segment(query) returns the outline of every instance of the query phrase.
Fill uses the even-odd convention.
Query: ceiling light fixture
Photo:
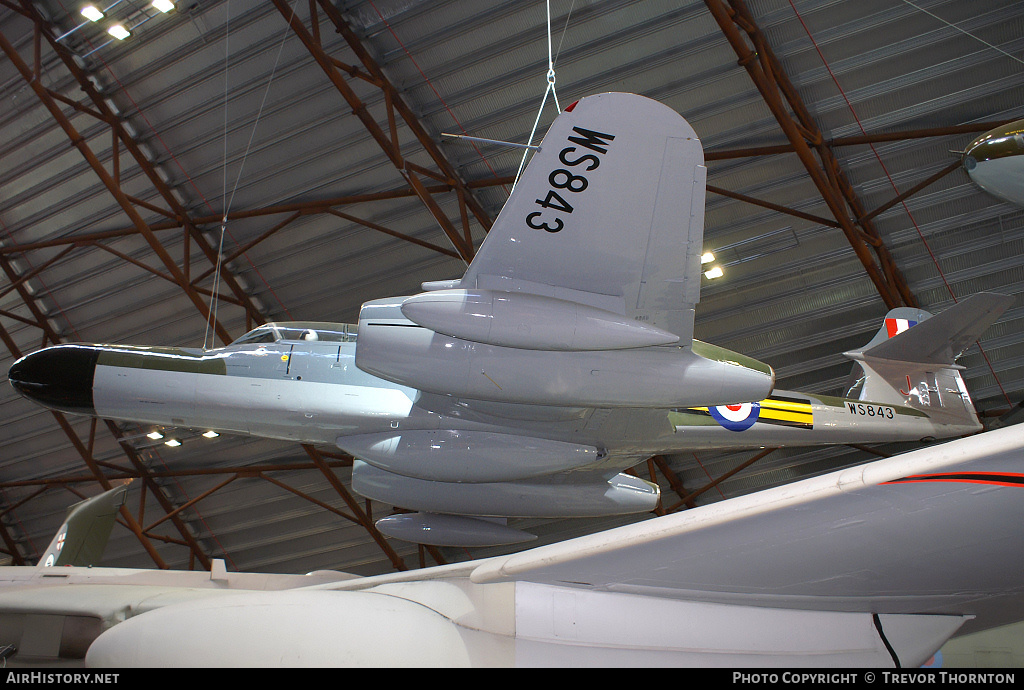
[[[709,251],[704,253],[701,257],[701,265],[706,264],[714,261],[715,257],[713,253]]]
[[[163,434],[158,431],[153,431],[145,435],[149,438],[153,440],[159,440],[164,438]]]
[[[716,266],[704,272],[705,277],[709,279],[713,279],[718,278],[724,275],[723,269],[719,266]]]
[[[172,447],[177,447],[182,445],[181,441],[176,439],[172,438],[165,441],[165,445]]]
[[[92,22],[96,22],[104,17],[103,13],[93,5],[86,5],[81,10],[81,15]]]
[[[121,25],[119,24],[115,24],[108,29],[108,33],[115,38],[119,40],[123,40],[129,36],[130,36],[130,32]]]
[[[151,6],[163,13],[166,13],[170,11],[175,8],[174,3],[170,0],[152,0]]]
[[[220,436],[217,432],[210,430],[202,434],[203,437],[211,439]]]

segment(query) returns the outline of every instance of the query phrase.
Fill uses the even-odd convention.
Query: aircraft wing
[[[594,306],[667,330],[687,341],[692,337],[693,309],[699,297],[706,171],[701,143],[688,123],[676,112],[656,101],[632,94],[606,93],[582,98],[556,118],[466,272],[460,287],[538,294]]]
[[[1020,427],[1009,427],[645,522],[488,561],[477,567],[471,577],[475,583],[529,582],[697,601],[807,610],[865,612],[876,614],[946,614],[977,617],[960,630],[970,632],[1024,618],[1024,441]]]

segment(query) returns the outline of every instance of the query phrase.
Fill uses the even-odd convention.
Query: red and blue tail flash
[[[890,338],[900,333],[917,324],[919,322],[911,320],[898,318],[885,318],[885,325],[888,335]]]

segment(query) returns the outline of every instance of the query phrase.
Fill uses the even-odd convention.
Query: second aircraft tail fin
[[[71,506],[68,510],[66,518],[37,564],[41,567],[60,566],[90,566],[98,562],[105,548],[117,514],[125,499],[128,483]]]
[[[855,361],[861,375],[854,389],[847,394],[862,400],[906,406],[933,414],[948,415],[977,424],[977,417],[955,360],[972,343],[1014,302],[1013,296],[979,292],[937,315],[920,309],[903,307],[891,310],[886,316],[882,327],[871,341],[862,349],[844,353]]]

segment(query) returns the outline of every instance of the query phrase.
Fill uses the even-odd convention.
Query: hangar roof
[[[842,353],[870,341],[888,307],[912,303],[936,312],[979,290],[1021,295],[1024,288],[1024,210],[980,191],[961,168],[958,152],[987,128],[1024,117],[1024,4],[1007,0],[746,0],[550,0],[550,32],[545,2],[385,0],[231,2],[227,0],[180,0],[164,15],[142,0],[115,1],[107,13],[131,31],[116,41],[66,0],[0,1],[0,315],[0,370],[41,345],[71,341],[198,346],[235,338],[263,322],[352,320],[367,299],[417,292],[422,281],[458,278],[504,202],[522,156],[513,148],[445,139],[448,132],[514,142],[538,140],[556,112],[551,98],[540,108],[548,81],[549,43],[559,106],[601,91],[630,91],[661,100],[687,118],[704,143],[709,168],[705,247],[715,252],[726,275],[703,284],[696,337],[772,364],[781,388],[840,395],[851,369]],[[197,568],[222,557],[232,569],[283,572],[338,569],[365,574],[491,555],[496,549],[426,549],[381,537],[369,524],[394,508],[365,501],[347,489],[350,459],[333,449],[193,433],[176,449],[151,440],[136,426],[55,416],[0,388],[0,555],[15,563],[35,562],[71,503],[129,475],[147,489],[130,494],[137,523],[114,531],[106,562],[116,566]],[[909,449],[906,445],[870,449],[843,447],[758,453],[696,453],[655,459],[634,469],[662,484],[667,510],[743,493]],[[1024,398],[1024,303],[1019,302],[960,360],[977,409],[994,421]],[[550,542],[620,524],[618,519],[520,522]],[[218,249],[226,259],[216,275]]]

